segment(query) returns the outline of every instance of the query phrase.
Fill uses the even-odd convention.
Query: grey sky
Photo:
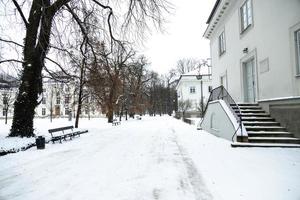
[[[209,42],[208,40],[203,38],[202,36],[206,28],[206,21],[215,2],[215,0],[172,0],[174,1],[169,1],[175,5],[175,12],[173,16],[168,17],[169,23],[165,25],[166,29],[166,33],[162,34],[162,33],[153,32],[151,36],[149,36],[147,42],[145,42],[145,48],[143,52],[151,63],[151,69],[162,74],[168,72],[170,69],[175,67],[178,59],[191,57],[194,58],[202,59],[210,57]]]

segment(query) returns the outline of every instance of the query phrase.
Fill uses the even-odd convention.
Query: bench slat
[[[73,126],[65,126],[67,127],[63,127],[51,129],[48,130],[49,134],[50,133],[61,131],[72,129],[75,127]]]

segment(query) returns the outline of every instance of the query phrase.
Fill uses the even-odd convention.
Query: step
[[[238,116],[247,117],[270,117],[270,114],[266,113],[240,113],[242,114],[238,114]]]
[[[259,106],[259,104],[255,103],[237,103],[238,106]]]
[[[286,137],[248,137],[248,142],[251,143],[277,143],[300,144],[300,139],[296,138]]]
[[[275,121],[275,119],[270,117],[266,117],[262,116],[258,117],[252,117],[248,116],[246,117],[242,117],[242,121]]]
[[[277,126],[245,126],[245,127],[248,133],[248,131],[285,131],[287,130],[283,127]]]
[[[285,132],[283,131],[281,132],[277,131],[279,132],[273,131],[248,131],[247,133],[249,137],[292,137],[295,136],[291,133],[289,132]]]
[[[259,113],[267,113],[263,110],[252,110],[246,109],[248,110],[241,110],[240,109],[241,113],[252,113],[254,114]],[[238,110],[235,110],[236,113],[238,113]]]
[[[238,106],[232,106],[233,109],[238,109],[243,110],[247,109],[252,110],[260,110],[263,108],[259,106],[242,106],[236,107]]]
[[[244,143],[236,142],[231,144],[232,147],[255,147],[272,148],[300,148],[300,144],[278,144],[262,143]]]
[[[280,126],[280,123],[279,122],[271,121],[247,121],[241,120],[243,121],[243,125],[246,126]]]

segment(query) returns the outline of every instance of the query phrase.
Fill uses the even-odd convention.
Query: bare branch
[[[8,59],[6,60],[0,60],[0,65],[2,63],[9,62],[13,62],[22,63],[23,65],[24,62],[19,60],[13,59]]]
[[[23,48],[24,46],[18,43],[13,41],[0,38],[0,41],[8,43],[11,43]]]
[[[60,68],[61,71],[66,75],[71,78],[76,78],[76,76],[71,75],[67,72],[66,72],[62,66],[57,62],[52,59],[48,58],[50,57],[45,57],[45,59],[46,59],[53,63]]]
[[[113,41],[120,43],[120,41],[115,38],[113,34],[111,22],[111,18],[113,17],[113,9],[109,6],[101,4],[100,2],[96,0],[91,0],[95,3],[104,9],[108,9],[109,10],[109,14],[107,20],[108,25],[109,29],[109,33],[112,40]]]
[[[28,27],[28,23],[29,24],[25,17],[23,12],[20,6],[16,0],[12,0],[21,17],[26,27]]]
[[[57,0],[57,1],[53,3],[50,7],[50,9],[53,16],[62,6],[63,6],[70,2],[72,0]]]

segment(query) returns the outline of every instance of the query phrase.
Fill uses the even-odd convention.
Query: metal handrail
[[[235,117],[239,126],[235,131],[235,132],[232,139],[240,127],[241,131],[241,136],[243,135],[242,130],[242,120],[241,113],[240,109],[238,105],[233,99],[225,88],[222,85],[218,87],[213,89],[210,94],[209,98],[204,111],[204,115],[203,116],[205,115],[209,102],[222,99],[227,105],[228,106]],[[232,106],[236,107],[238,109],[234,110],[233,110]]]

